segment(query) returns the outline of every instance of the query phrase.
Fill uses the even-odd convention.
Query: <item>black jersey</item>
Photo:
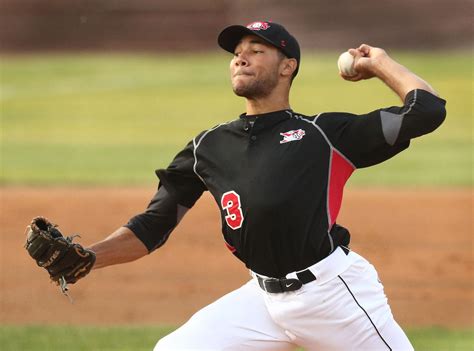
[[[327,256],[336,247],[331,232],[341,206],[344,185],[355,169],[377,164],[390,158],[409,146],[410,139],[432,131],[441,124],[445,116],[444,101],[423,90],[414,90],[407,95],[404,106],[382,109],[363,115],[344,113],[324,113],[314,116],[305,116],[290,110],[276,111],[256,116],[242,115],[237,119],[221,124],[198,135],[178,154],[168,168],[156,171],[160,181],[160,188],[145,213],[132,218],[127,226],[146,244],[150,251],[162,245],[184,212],[193,205],[205,190],[209,190],[220,208],[222,221],[222,230],[226,246],[254,272],[271,277],[281,277],[290,272],[302,270]]]

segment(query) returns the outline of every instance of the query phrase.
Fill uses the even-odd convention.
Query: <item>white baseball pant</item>
[[[240,288],[226,295],[198,312],[184,325],[158,342],[153,351],[216,350],[292,350],[299,345],[308,351],[387,350],[414,350],[409,340],[394,319],[375,268],[364,258],[352,251],[347,255],[339,247],[333,254],[309,268],[317,279],[304,285],[300,290],[280,293],[268,293],[261,289],[255,277]],[[290,273],[286,278],[296,278],[296,273]]]

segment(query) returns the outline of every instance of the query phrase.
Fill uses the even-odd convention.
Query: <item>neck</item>
[[[289,109],[290,107],[288,94],[281,94],[274,96],[276,94],[269,94],[271,95],[261,98],[246,98],[246,111],[247,115],[254,115],[266,113],[280,110]]]

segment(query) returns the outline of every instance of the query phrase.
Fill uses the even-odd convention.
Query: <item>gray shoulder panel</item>
[[[386,141],[389,145],[394,145],[396,141],[400,131],[404,115],[400,115],[391,113],[386,111],[381,111],[380,113],[383,133]]]

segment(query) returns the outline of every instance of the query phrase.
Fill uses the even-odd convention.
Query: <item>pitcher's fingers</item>
[[[362,54],[359,50],[359,49],[352,48],[347,51],[354,57],[361,57],[362,55]]]
[[[368,56],[370,52],[371,46],[370,46],[366,44],[361,44],[358,49],[359,50],[363,53],[363,56]]]
[[[362,75],[359,73],[353,76],[349,76],[345,75],[341,72],[339,72],[339,75],[345,80],[355,82],[363,79]]]

